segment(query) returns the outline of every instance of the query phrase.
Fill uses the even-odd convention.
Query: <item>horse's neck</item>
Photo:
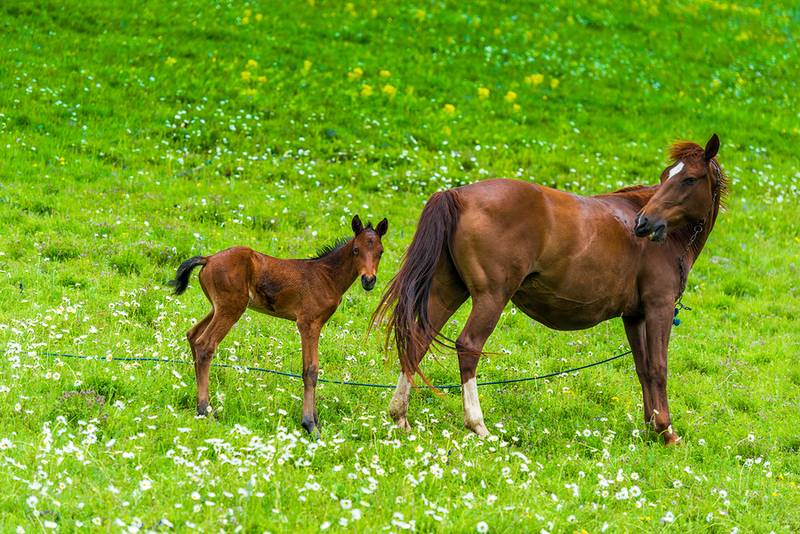
[[[358,274],[353,260],[352,247],[352,242],[349,242],[338,249],[320,260],[320,264],[325,267],[326,275],[341,295],[353,284]]]
[[[698,234],[693,243],[689,243],[688,239],[682,246],[685,247],[689,246],[689,251],[687,255],[690,261],[690,265],[694,264],[704,248],[708,238],[714,227],[721,207],[721,200],[717,198],[708,218],[703,225],[702,229]],[[690,225],[693,229],[694,224]]]

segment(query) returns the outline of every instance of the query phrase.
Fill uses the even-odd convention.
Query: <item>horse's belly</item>
[[[512,302],[527,315],[546,326],[559,330],[576,330],[589,328],[599,323],[622,314],[625,309],[625,295],[615,295],[601,288],[572,292],[555,289],[534,279],[526,281],[512,297]]]

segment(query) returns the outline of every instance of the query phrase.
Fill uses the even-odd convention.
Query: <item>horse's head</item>
[[[351,226],[355,235],[352,248],[353,257],[356,268],[361,278],[362,287],[368,291],[374,288],[376,280],[376,275],[383,250],[381,239],[386,233],[388,229],[388,222],[386,218],[380,221],[374,229],[370,222],[364,227],[358,215],[352,218]]]
[[[687,142],[676,143],[670,150],[670,157],[674,162],[661,173],[661,185],[657,191],[638,213],[635,220],[634,232],[637,237],[649,236],[650,240],[661,242],[665,240],[669,231],[707,218],[714,208],[715,196],[720,194],[722,172],[715,158],[720,146],[719,137],[714,133],[707,143],[705,149],[695,143]]]

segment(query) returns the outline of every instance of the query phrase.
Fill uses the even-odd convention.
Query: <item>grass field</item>
[[[0,3],[0,453],[0,531],[73,530],[346,531],[580,532],[633,531],[797,532],[800,528],[800,338],[798,324],[800,94],[798,90],[800,10],[795,3],[638,2],[625,6],[602,2],[490,3],[428,2],[398,6],[355,2],[36,2],[9,0]],[[732,181],[729,203],[689,280],[683,324],[672,333],[669,389],[674,425],[684,445],[665,449],[641,421],[641,393],[630,357],[564,378],[480,390],[491,439],[479,440],[463,429],[460,394],[412,393],[410,435],[393,428],[386,411],[391,391],[320,384],[318,398],[322,437],[312,442],[300,426],[302,383],[271,375],[214,368],[211,383],[216,418],[194,418],[195,389],[192,365],[66,360],[41,356],[45,351],[124,357],[191,358],[183,333],[209,309],[195,280],[180,299],[165,286],[182,259],[243,244],[272,255],[301,258],[346,232],[352,215],[391,222],[376,292],[352,287],[321,339],[321,377],[387,383],[397,380],[396,356],[382,353],[380,336],[365,337],[369,316],[399,263],[425,200],[433,191],[490,177],[514,177],[589,195],[658,179],[669,143],[681,137],[704,143],[714,131],[723,139],[719,159]],[[619,319],[582,332],[552,332],[508,307],[486,349],[499,352],[478,367],[482,381],[532,375],[589,363],[627,348]],[[215,361],[299,372],[301,344],[293,324],[248,312],[223,343]],[[458,382],[457,358],[446,354],[425,360],[424,370],[435,383]],[[447,327],[452,334],[464,323],[466,308]]]

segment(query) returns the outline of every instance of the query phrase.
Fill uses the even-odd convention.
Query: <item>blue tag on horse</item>
[[[679,312],[679,308],[677,306],[674,310],[674,314],[673,323],[674,326],[678,326],[681,324],[681,320],[677,318],[677,316]]]

